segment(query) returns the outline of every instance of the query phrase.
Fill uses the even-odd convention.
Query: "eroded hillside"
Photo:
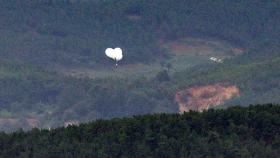
[[[220,84],[213,84],[215,85],[211,85],[192,87],[184,90],[178,91],[175,95],[175,100],[177,103],[179,107],[179,112],[187,112],[191,110],[194,111],[201,111],[209,109],[211,107],[220,105],[224,103],[225,101],[233,98],[239,96],[239,90],[235,85],[225,86],[224,86]]]

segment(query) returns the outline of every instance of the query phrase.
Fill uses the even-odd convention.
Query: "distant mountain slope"
[[[280,61],[279,54],[276,49],[275,53],[269,53],[270,46],[266,48],[258,50],[266,55],[262,56],[252,52],[251,57],[246,57],[242,56],[233,60],[229,61],[226,60],[223,64],[218,64],[215,66],[210,67],[208,66],[197,67],[192,69],[180,72],[174,75],[174,85],[178,86],[182,89],[189,87],[198,85],[202,86],[212,84],[216,84],[218,83],[228,85],[234,85],[238,87],[240,91],[240,97],[235,99],[229,104],[242,104],[244,103],[249,104],[266,103],[273,102],[275,103],[280,102],[278,95],[280,91],[280,74],[278,70],[280,69],[279,64]]]
[[[1,133],[0,136],[1,143],[0,156],[5,158],[14,157],[96,157],[110,157],[114,158],[119,157],[133,157],[135,158],[146,157],[170,158],[175,157],[245,157],[266,157],[275,158],[279,156],[280,150],[279,146],[280,140],[280,131],[279,127],[280,123],[280,107],[277,105],[258,105],[245,108],[233,107],[226,110],[211,110],[201,113],[195,112],[185,113],[181,115],[177,114],[162,114],[139,116],[131,118],[115,119],[106,121],[100,120],[90,123],[77,126],[69,126],[65,128],[51,129],[50,131],[34,129],[29,132],[24,132],[20,131],[10,134]]]
[[[221,97],[213,93],[212,97],[216,98],[216,102],[204,102],[201,110],[216,106],[223,108],[232,105],[246,105],[256,103],[279,102],[280,87],[279,83],[280,79],[279,69],[280,5],[279,1],[241,1],[219,0],[213,1],[159,0],[149,1],[135,0],[117,1],[113,0],[95,1],[48,0],[44,1],[16,0],[1,0],[0,6],[0,130],[10,131],[19,128],[29,129],[33,127],[46,128],[60,126],[70,123],[84,122],[101,118],[105,119],[138,114],[165,112],[179,112],[179,105],[175,102],[177,93],[183,91],[194,90],[197,86],[203,89],[217,85],[224,87],[236,87],[233,97]],[[109,62],[104,56],[104,48],[116,46],[123,48],[125,55],[121,69],[113,70]],[[223,63],[210,63],[209,57],[213,54],[223,58]],[[62,71],[53,72],[58,67],[67,70],[73,69],[79,71],[72,76]],[[233,59],[230,53],[243,51]],[[199,93],[205,98],[211,99],[211,95],[204,93]],[[89,75],[83,75],[83,70],[89,70]],[[184,56],[186,52],[192,56]]]
[[[125,53],[124,63],[134,63],[136,62],[147,63],[166,56],[166,52],[158,46],[158,41],[163,40],[176,39],[189,36],[210,37],[214,37],[226,40],[240,45],[253,47],[257,44],[274,41],[279,41],[280,33],[279,24],[280,8],[280,4],[278,0],[264,1],[232,1],[228,0],[206,1],[164,0],[145,1],[137,0],[116,1],[114,0],[104,1],[88,0],[90,1],[52,0],[41,1],[19,0],[2,0],[0,3],[0,50],[1,48],[0,57],[5,58],[15,58],[30,63],[46,66],[54,65],[73,66],[84,66],[103,65],[109,62],[104,57],[104,50],[108,47],[120,47],[124,49]]]
[[[83,122],[100,118],[108,118],[126,116],[130,116],[136,114],[140,114],[160,112],[178,112],[180,107],[175,102],[175,94],[179,91],[187,89],[195,90],[197,86],[201,87],[210,85],[233,86],[239,90],[237,96],[224,101],[219,101],[215,103],[210,101],[213,95],[219,98],[219,94],[205,93],[201,96],[208,99],[207,104],[226,105],[237,105],[259,103],[279,103],[280,83],[279,65],[280,59],[277,54],[270,53],[270,56],[257,58],[253,60],[247,60],[242,61],[238,59],[226,60],[221,64],[209,64],[192,67],[184,71],[177,72],[173,74],[165,70],[150,76],[150,78],[138,77],[133,79],[114,77],[96,79],[69,77],[53,72],[40,69],[33,66],[28,66],[7,61],[0,61],[0,101],[1,105],[0,116],[0,126],[1,130],[13,130],[19,127],[29,129],[32,127],[42,127],[46,128],[56,126],[61,126],[67,122]],[[125,74],[129,77],[129,71]],[[202,106],[209,107],[203,103]],[[197,108],[201,105],[196,104]]]
[[[83,122],[100,118],[108,118],[141,114],[152,112],[176,112],[176,106],[172,106],[172,101],[167,99],[156,98],[164,95],[159,95],[156,90],[148,86],[152,84],[147,80],[133,80],[114,78],[106,78],[93,80],[88,78],[76,78],[64,76],[55,72],[44,70],[40,68],[28,65],[15,63],[8,61],[0,61],[0,123],[0,130],[11,131],[21,128],[25,129],[30,129],[33,127],[47,128],[51,127],[62,126],[68,122]]]

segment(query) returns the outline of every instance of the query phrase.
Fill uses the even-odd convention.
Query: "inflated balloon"
[[[120,61],[123,57],[122,50],[121,48],[117,48],[113,49],[111,48],[107,48],[105,51],[106,56],[116,61]]]

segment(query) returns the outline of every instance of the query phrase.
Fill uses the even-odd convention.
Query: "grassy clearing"
[[[68,75],[81,78],[81,77],[98,78],[116,77],[127,78],[137,78],[143,76],[147,77],[151,77],[155,76],[158,72],[163,70],[165,67],[162,65],[166,64],[170,64],[171,66],[170,72],[172,73],[181,71],[201,64],[212,63],[209,59],[212,56],[223,58],[229,58],[234,56],[236,50],[240,50],[223,41],[218,41],[202,39],[190,38],[185,38],[172,42],[168,42],[161,44],[161,47],[166,49],[172,56],[164,61],[157,61],[151,64],[141,64],[125,65],[119,64],[119,68],[115,68],[113,64],[109,66],[102,68],[60,68],[54,68],[58,71],[66,75]]]
[[[99,78],[115,77],[126,78],[136,78],[144,76],[147,77],[152,77],[154,76],[159,72],[166,68],[162,66],[162,62],[157,61],[151,64],[143,64],[123,65],[119,64],[119,65],[116,69],[114,65],[113,65],[105,67],[106,68],[76,68],[70,69],[66,68],[62,68],[56,69],[66,75],[77,77],[82,78],[80,77]],[[179,71],[184,70],[193,66],[209,62],[208,58],[190,55],[180,55],[172,57],[171,58],[165,61],[164,62],[164,63],[168,63],[172,66],[170,70],[171,73]]]

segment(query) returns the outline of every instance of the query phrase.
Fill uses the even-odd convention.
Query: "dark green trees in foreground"
[[[92,123],[55,129],[49,131],[34,129],[27,133],[20,131],[10,134],[1,133],[0,138],[0,157],[6,158],[13,157],[29,157],[52,158],[63,157],[67,158],[100,157],[104,158],[109,157],[116,158],[120,157],[124,158],[129,157],[137,158],[144,157],[172,158],[173,157],[228,157],[279,157],[280,151],[280,107],[276,105],[258,105],[245,108],[237,107],[233,107],[226,110],[211,110],[200,113],[195,112],[185,113],[181,115],[177,114],[162,114],[139,116],[133,118],[115,119],[107,121],[101,120]]]

